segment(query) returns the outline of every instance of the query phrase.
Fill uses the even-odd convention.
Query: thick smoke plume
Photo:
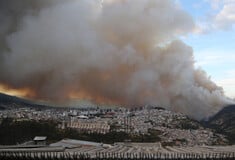
[[[22,89],[30,91],[27,96],[39,99],[55,101],[68,100],[72,98],[82,98],[104,103],[115,103],[129,106],[151,104],[162,106],[172,110],[182,112],[194,118],[200,119],[209,116],[217,111],[226,103],[226,99],[223,95],[223,90],[210,80],[202,70],[195,69],[192,48],[177,38],[191,32],[194,27],[193,19],[171,0],[75,0],[64,1],[52,0],[43,0],[37,1],[23,0],[19,2],[14,0],[2,0],[0,15],[1,19],[0,32],[1,46],[0,81],[1,85],[14,89]]]

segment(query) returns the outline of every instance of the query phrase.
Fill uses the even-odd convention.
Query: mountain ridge
[[[233,105],[229,105],[222,108],[224,109],[222,109],[207,121],[204,121],[202,122],[205,127],[210,128],[214,130],[219,133],[221,133],[227,136],[227,138],[231,144],[234,144],[235,142],[235,104],[231,104]]]
[[[19,107],[20,108],[24,107],[45,108],[51,107],[53,106],[43,105],[45,104],[40,104],[37,102],[35,102],[31,100],[29,100],[15,96],[8,95],[3,93],[0,93],[0,110],[2,109],[6,109]]]

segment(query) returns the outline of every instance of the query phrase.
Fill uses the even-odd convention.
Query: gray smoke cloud
[[[223,89],[219,87],[209,79],[205,72],[194,68],[193,49],[177,38],[191,32],[194,27],[193,19],[171,0],[102,0],[40,1],[25,0],[24,3],[4,0],[5,10],[0,12],[1,22],[1,46],[0,83],[14,89],[28,88],[31,92],[28,96],[33,98],[54,101],[68,100],[72,98],[79,98],[92,100],[97,102],[121,104],[129,106],[150,104],[159,105],[175,111],[184,113],[193,118],[200,119],[210,116],[219,110],[227,101],[223,94]]]

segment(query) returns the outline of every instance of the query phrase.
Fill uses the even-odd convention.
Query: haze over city
[[[201,119],[212,115],[219,111],[225,105],[233,103],[234,91],[234,40],[234,22],[233,1],[220,0],[222,1],[208,0],[197,1],[171,0],[161,1],[153,0],[139,1],[127,0],[84,0],[68,1],[55,0],[51,1],[30,2],[1,1],[1,8],[1,47],[0,92],[23,97],[31,99],[58,102],[68,101],[72,99],[87,99],[97,103],[118,104],[126,106],[152,104],[162,106],[173,111],[181,112],[197,119]],[[15,11],[10,12],[13,7]]]
[[[23,160],[97,160],[115,159],[120,160],[153,160],[235,160],[235,69],[235,29],[235,0],[0,0],[0,160],[10,160],[14,159]]]

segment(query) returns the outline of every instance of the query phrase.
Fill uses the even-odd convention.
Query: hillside
[[[1,93],[0,94],[0,110],[8,109],[13,108],[27,107],[32,108],[30,107],[35,108],[46,108],[51,106],[48,106],[36,103],[32,101],[21,98],[20,98],[13,96],[8,95]]]
[[[150,107],[139,110],[133,110],[130,115],[130,112],[126,112],[124,107],[124,111],[120,110],[115,110],[115,116],[109,120],[109,122],[115,130],[120,131],[128,130],[122,119],[129,115],[132,118],[129,121],[129,131],[132,131],[133,133],[152,134],[152,133],[157,134],[157,138],[160,138],[163,144],[170,145],[179,143],[182,145],[187,145],[191,146],[201,144],[199,145],[205,144],[209,145],[220,144],[225,144],[226,142],[222,135],[214,133],[211,129],[204,128],[198,121],[190,119],[187,116],[180,113],[177,113],[157,107],[148,108]],[[70,119],[71,113],[61,107],[58,107],[62,110],[55,112],[50,110],[50,106],[42,105],[32,101],[16,97],[3,94],[0,94],[0,109],[8,109],[2,112],[2,117],[6,117],[7,115],[11,115],[13,117],[17,117],[18,121],[21,118],[25,119],[44,120],[49,120],[52,116],[54,120]],[[234,133],[234,129],[235,111],[234,107],[226,107],[225,109],[206,122],[206,127],[216,129],[216,131],[223,134],[226,130],[226,134],[230,133]],[[87,121],[89,121],[97,123],[99,120],[101,124],[104,120],[100,117],[94,118]],[[26,110],[19,110],[17,109],[22,107],[28,107],[32,109]],[[234,112],[233,117],[226,114],[230,114]],[[41,111],[44,109],[49,109],[49,110]],[[62,116],[67,114],[67,117]]]
[[[208,120],[209,121],[204,122],[205,126],[213,129],[220,133],[222,133],[226,135],[230,142],[234,144],[235,142],[235,105],[231,105],[224,107],[222,110]]]

